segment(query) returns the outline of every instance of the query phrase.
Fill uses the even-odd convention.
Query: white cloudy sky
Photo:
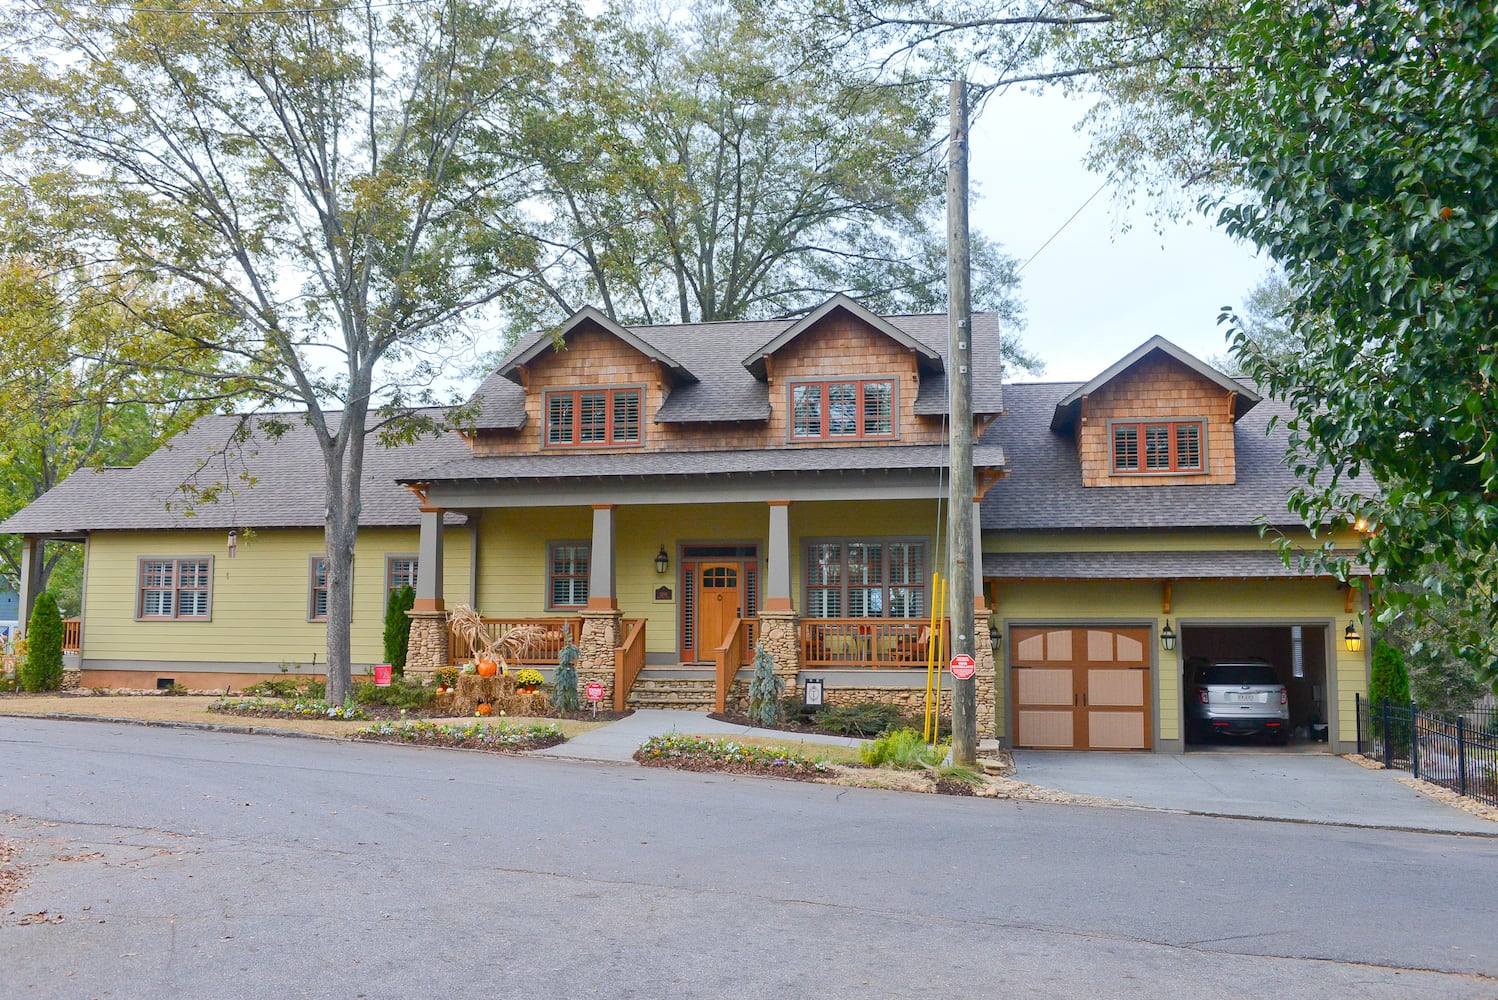
[[[1046,362],[1045,381],[1087,380],[1156,333],[1203,358],[1226,351],[1217,318],[1221,305],[1237,305],[1266,272],[1266,263],[1200,218],[1158,230],[1140,205],[1122,220],[1111,190],[1104,191],[1022,272],[1022,292],[1029,320],[1021,341]],[[971,209],[972,227],[1001,242],[1009,254],[1025,261],[1095,192],[1103,179],[1082,166],[1088,140],[1072,128],[1085,106],[1058,96],[1038,97],[1015,89],[990,103],[972,129],[970,177],[980,189]]]

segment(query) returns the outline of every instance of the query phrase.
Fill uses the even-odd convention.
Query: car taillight
[[[1208,690],[1204,687],[1200,687],[1196,689],[1199,703],[1205,705],[1209,704],[1209,699]]]
[[[1280,705],[1287,705],[1287,691],[1284,687],[1280,687]]]

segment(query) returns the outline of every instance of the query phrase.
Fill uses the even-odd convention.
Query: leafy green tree
[[[1373,650],[1369,695],[1372,729],[1374,736],[1388,741],[1393,755],[1402,756],[1408,753],[1410,742],[1410,726],[1408,718],[1408,708],[1410,704],[1410,683],[1402,652],[1381,640]],[[1383,717],[1386,702],[1392,712],[1388,732],[1384,732]]]
[[[443,344],[482,306],[501,297],[516,275],[543,265],[539,245],[516,226],[526,197],[513,151],[517,117],[548,87],[553,68],[543,43],[555,17],[552,6],[441,0],[428,4],[352,4],[289,7],[279,0],[248,0],[228,9],[60,0],[19,0],[0,13],[0,128],[11,171],[52,217],[77,229],[112,280],[165,275],[197,291],[202,308],[226,324],[218,334],[169,322],[164,331],[191,338],[228,368],[253,405],[302,411],[323,456],[328,570],[328,700],[340,704],[349,696],[352,570],[365,446],[410,440],[433,425],[412,411],[444,370]],[[287,424],[279,418],[252,422],[273,433]]]
[[[64,633],[64,626],[57,602],[50,592],[43,592],[37,596],[28,624],[26,635],[27,646],[26,659],[20,670],[19,683],[28,692],[55,691],[61,687],[63,672],[62,648]]]
[[[415,591],[409,584],[392,590],[388,597],[383,636],[383,651],[386,662],[390,663],[395,674],[403,676],[408,655],[411,620],[407,613],[414,607]]]
[[[516,325],[527,329],[592,302],[620,322],[648,323],[729,320],[795,314],[843,290],[878,311],[920,311],[945,307],[944,182],[937,158],[946,112],[931,88],[874,87],[875,76],[829,54],[810,54],[781,23],[711,0],[667,12],[619,0],[597,17],[568,17],[555,38],[570,86],[548,95],[548,108],[534,117],[528,147],[542,170],[539,195],[550,221],[542,233],[563,266],[537,275],[528,287],[528,307],[511,315]],[[976,308],[998,310],[1010,332],[1022,325],[1014,260],[980,240],[974,260]],[[1039,362],[1009,336],[1005,345],[1010,362],[1036,371]]]
[[[785,685],[785,681],[774,673],[774,658],[761,644],[757,649],[752,663],[753,673],[749,688],[748,718],[754,725],[770,727],[777,724],[781,716],[781,698]]]
[[[1498,133],[1498,11],[1493,5],[1431,3],[1332,5],[1252,0],[1229,25],[1222,44],[1234,70],[1202,79],[1197,114],[1213,125],[1213,148],[1240,165],[1251,196],[1222,203],[1220,220],[1230,233],[1253,240],[1281,266],[1295,290],[1288,318],[1302,348],[1286,356],[1262,350],[1238,326],[1234,343],[1250,374],[1296,409],[1289,426],[1294,468],[1304,482],[1291,504],[1309,525],[1370,520],[1377,527],[1360,556],[1395,586],[1385,589],[1385,620],[1406,612],[1419,616],[1440,605],[1463,609],[1438,638],[1444,649],[1497,683],[1498,579],[1491,556],[1498,546],[1498,354],[1492,338],[1498,322]],[[1348,483],[1358,472],[1371,472],[1383,489],[1376,498]]]

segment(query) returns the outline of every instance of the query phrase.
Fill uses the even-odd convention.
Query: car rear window
[[[1245,685],[1271,685],[1280,683],[1273,669],[1268,663],[1217,663],[1207,668],[1202,676],[1205,684]]]

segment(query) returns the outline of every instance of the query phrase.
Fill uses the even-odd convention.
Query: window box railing
[[[925,619],[825,618],[821,619],[804,619],[799,623],[802,668],[900,669],[926,666],[932,631],[930,621]]]
[[[484,618],[482,623],[491,640],[498,641],[509,629],[522,625],[540,625],[543,629],[541,640],[515,662],[520,665],[533,666],[556,666],[561,649],[567,644],[569,632],[572,643],[578,643],[581,637],[582,619],[578,617]],[[449,664],[458,664],[471,661],[475,654],[467,639],[449,627]]]

